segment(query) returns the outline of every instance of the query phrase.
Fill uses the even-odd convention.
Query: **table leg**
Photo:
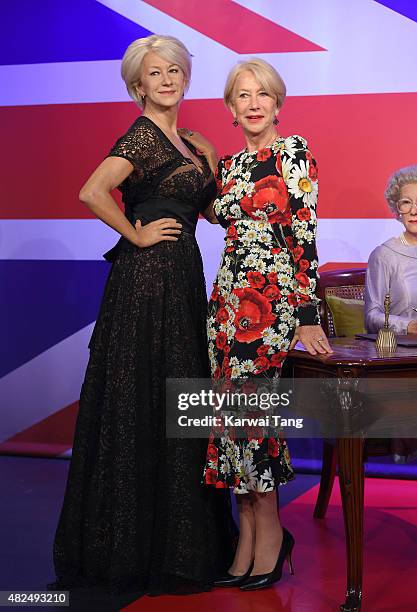
[[[347,579],[346,602],[339,607],[344,612],[357,612],[361,609],[363,565],[363,525],[364,503],[364,479],[363,456],[364,441],[360,438],[339,438],[337,442],[339,469],[339,480],[342,499],[345,527],[347,554]]]
[[[333,487],[336,472],[337,458],[337,454],[335,444],[325,439],[323,442],[322,461],[322,468],[319,491],[313,515],[316,518],[321,519],[325,517]]]

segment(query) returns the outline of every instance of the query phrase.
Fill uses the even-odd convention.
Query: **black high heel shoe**
[[[251,572],[253,568],[253,561],[248,570],[244,575],[236,576],[229,573],[228,572],[213,582],[213,585],[217,587],[236,587],[242,585],[250,576]]]
[[[282,576],[282,572],[284,561],[287,559],[291,575],[293,575],[294,571],[292,563],[292,552],[295,542],[294,538],[289,531],[283,528],[283,539],[276,564],[274,568],[270,573],[250,576],[247,579],[240,587],[241,591],[257,590],[267,587],[280,580]]]

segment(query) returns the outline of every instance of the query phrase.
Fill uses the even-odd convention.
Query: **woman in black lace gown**
[[[80,405],[67,488],[55,540],[54,557],[57,580],[55,588],[100,585],[114,593],[132,590],[155,594],[183,589],[205,590],[222,567],[227,566],[233,532],[228,503],[223,491],[210,491],[200,482],[205,456],[205,440],[165,439],[165,378],[208,377],[206,334],[206,297],[201,258],[194,234],[198,216],[210,203],[214,190],[213,177],[207,159],[185,144],[176,131],[177,110],[190,76],[190,57],[182,43],[170,37],[152,36],[132,42],[123,59],[122,74],[130,93],[145,110],[113,148],[82,189],[80,197],[99,218],[123,235],[107,257],[113,262],[96,326],[90,344],[90,358],[81,394]],[[109,193],[118,185],[122,192],[125,206],[124,216]]]

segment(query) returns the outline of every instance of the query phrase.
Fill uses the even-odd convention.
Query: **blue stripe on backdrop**
[[[378,3],[383,5],[417,22],[417,4],[415,0],[376,0]]]
[[[0,376],[3,376],[95,320],[97,315],[105,283],[110,267],[108,263],[99,261],[33,261],[11,260],[0,262],[0,282],[3,298],[0,302]]]
[[[1,9],[2,31],[4,35],[0,37],[0,65],[23,64],[120,59],[129,43],[137,38],[149,35],[151,32],[93,0],[72,0],[65,2],[58,0],[20,0],[16,2],[7,2]],[[14,32],[12,36],[4,34]]]

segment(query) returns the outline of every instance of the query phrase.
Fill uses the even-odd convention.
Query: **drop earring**
[[[237,120],[236,117],[232,123],[233,126],[236,127],[239,125]]]
[[[273,123],[274,125],[278,125],[279,121],[277,118],[278,117],[274,117]]]

